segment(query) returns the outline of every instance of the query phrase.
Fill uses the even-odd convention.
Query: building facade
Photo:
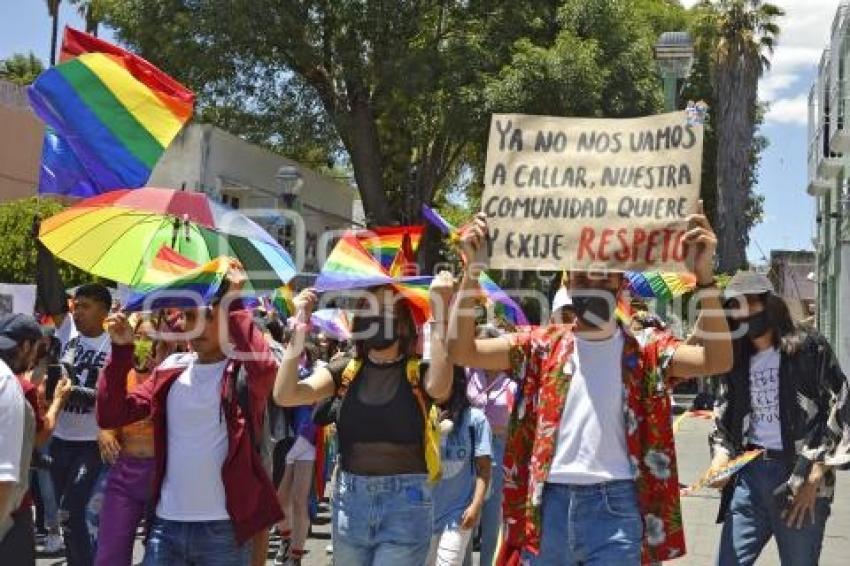
[[[33,196],[38,183],[39,166],[44,128],[42,123],[31,110],[28,103],[25,88],[6,81],[0,80],[0,154],[0,202]]]
[[[808,193],[816,199],[816,269],[813,276],[817,290],[816,322],[821,332],[829,338],[845,371],[850,371],[850,82],[850,2],[844,1],[839,3],[831,29],[830,44],[824,51],[819,65],[817,79],[810,92],[809,103]]]
[[[778,295],[784,298],[795,320],[802,321],[811,321],[811,316],[815,313],[816,291],[815,277],[816,269],[816,252],[805,250],[771,250],[768,276],[771,280]]]

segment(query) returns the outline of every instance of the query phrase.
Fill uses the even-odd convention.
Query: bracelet
[[[717,282],[712,279],[711,283],[702,284],[698,282],[696,284],[695,288],[699,290],[709,289],[717,287],[716,283]]]
[[[287,320],[287,326],[289,330],[294,331],[306,331],[310,330],[311,326],[311,322],[305,322],[301,321],[294,317],[289,317]]]

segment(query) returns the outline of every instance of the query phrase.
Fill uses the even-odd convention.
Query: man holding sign
[[[685,552],[669,397],[669,392],[679,380],[729,371],[732,359],[729,330],[712,277],[716,237],[696,202],[690,203],[698,186],[680,182],[699,178],[699,159],[686,161],[663,176],[643,172],[640,178],[652,180],[652,198],[685,198],[683,208],[674,205],[671,217],[640,220],[640,228],[630,220],[617,224],[617,209],[644,189],[597,188],[615,159],[597,159],[597,165],[573,165],[573,186],[550,187],[568,176],[561,170],[553,177],[550,161],[547,187],[530,189],[527,210],[536,213],[546,190],[562,202],[557,223],[515,216],[487,219],[489,199],[504,191],[490,184],[483,197],[484,212],[461,230],[460,241],[466,269],[451,319],[449,350],[454,364],[493,370],[511,369],[522,379],[511,421],[505,458],[504,541],[500,563],[515,564],[522,556],[532,564],[632,564],[676,558]],[[569,269],[568,288],[577,317],[575,326],[549,325],[491,339],[475,339],[474,303],[479,293],[477,258],[487,250],[493,267],[510,260],[514,267]],[[624,279],[619,270],[645,267],[683,270],[685,257],[698,280],[701,314],[697,323],[703,345],[685,345],[665,331],[649,328],[636,336],[615,321],[614,307]],[[682,121],[677,134],[670,115],[659,117],[653,128],[616,131],[614,121],[583,121],[582,128],[597,133],[596,152],[602,131],[623,153],[629,145],[637,148],[636,167],[661,167],[652,157],[668,146],[700,146],[701,130],[691,138],[681,113]],[[520,165],[508,158],[501,162],[488,153],[488,181],[501,178],[500,167],[504,164],[505,178],[517,178]],[[589,229],[595,236],[623,230],[624,238],[588,244],[595,256],[582,256],[581,234]],[[505,148],[527,146],[527,132],[512,142],[514,134],[496,116],[493,129],[506,132]],[[555,134],[551,145],[576,143],[573,131],[567,129],[562,143]],[[546,161],[532,158],[522,165],[546,169]],[[508,241],[527,241],[521,257]],[[563,204],[572,198],[586,199],[573,216],[573,204]],[[558,210],[544,204],[543,216]],[[588,197],[562,195],[584,191]],[[555,119],[521,117],[544,122]]]

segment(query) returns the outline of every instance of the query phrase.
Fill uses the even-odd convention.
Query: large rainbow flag
[[[131,283],[131,287],[142,288],[149,288],[166,284],[199,267],[198,263],[178,253],[170,247],[162,245],[146,269],[139,269]]]
[[[44,146],[39,191],[85,197],[120,188],[136,188],[144,186],[161,155],[192,115],[195,94],[145,60],[114,45],[79,31],[66,28],[63,44],[63,62],[43,72],[27,91],[33,109],[48,125]]]

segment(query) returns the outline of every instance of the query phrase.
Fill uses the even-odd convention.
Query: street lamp
[[[672,113],[677,107],[678,81],[686,79],[689,75],[694,58],[694,48],[689,32],[678,31],[674,32],[663,32],[654,46],[654,55],[659,68],[664,86],[665,96],[665,110]]]
[[[281,196],[287,208],[293,209],[300,194],[303,178],[297,167],[292,165],[284,165],[279,168],[275,176],[276,181],[280,190]]]

